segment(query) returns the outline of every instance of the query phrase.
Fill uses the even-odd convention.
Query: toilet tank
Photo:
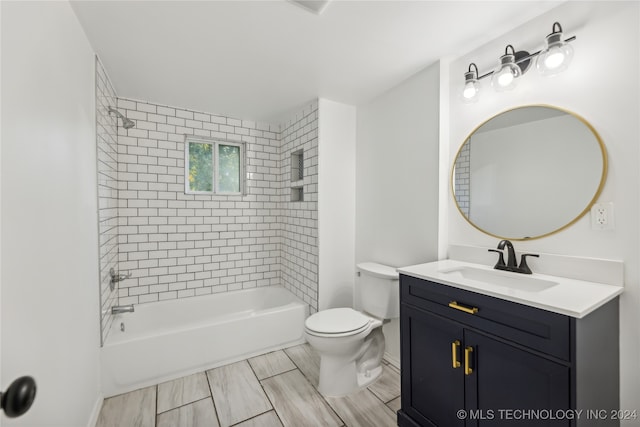
[[[372,262],[366,262],[357,264],[357,268],[360,273],[358,291],[363,310],[368,313],[381,319],[390,319],[399,317],[399,275],[396,268]]]

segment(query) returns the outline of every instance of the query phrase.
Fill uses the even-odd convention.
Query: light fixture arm
[[[510,44],[505,47],[505,55],[509,55],[509,49],[510,47],[512,51],[511,54],[514,55],[515,55],[516,52],[514,48],[511,44]]]
[[[552,33],[562,33],[563,31],[561,26],[559,22],[554,22],[553,26],[552,27]],[[557,25],[557,29],[556,31],[556,27]]]

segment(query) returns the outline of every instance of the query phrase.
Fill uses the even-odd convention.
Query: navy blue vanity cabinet
[[[465,422],[456,416],[457,411],[465,408],[464,384],[461,379],[460,369],[452,369],[452,346],[457,345],[460,349],[464,338],[462,325],[429,312],[423,311],[409,305],[401,305],[401,365],[402,369],[401,380],[401,394],[402,408],[398,414],[399,426],[464,426]]]
[[[398,412],[398,426],[460,427],[473,426],[619,426],[613,411],[619,409],[618,326],[618,303],[615,299],[582,319],[578,319],[408,276],[400,275],[401,307],[401,408]],[[607,411],[607,417],[587,416],[586,409]],[[583,409],[579,416],[575,408]]]

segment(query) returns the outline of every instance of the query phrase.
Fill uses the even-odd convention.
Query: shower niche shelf
[[[303,187],[292,187],[291,190],[291,201],[293,202],[297,202],[304,201],[304,194]]]
[[[290,201],[295,202],[304,201],[304,182],[303,184],[304,176],[304,154],[302,149],[294,151],[291,155],[291,173],[290,177],[291,197]]]

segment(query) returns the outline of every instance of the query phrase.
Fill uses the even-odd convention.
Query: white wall
[[[595,231],[591,229],[588,215],[569,228],[552,236],[516,244],[516,250],[621,260],[625,262],[625,292],[621,298],[621,408],[640,409],[640,375],[636,368],[640,356],[638,324],[640,324],[639,225],[640,212],[638,187],[640,180],[638,172],[640,130],[638,118],[640,114],[638,76],[640,72],[639,63],[640,10],[638,2],[568,2],[450,64],[451,94],[449,99],[450,133],[448,167],[466,137],[476,126],[497,113],[513,107],[528,104],[550,104],[575,112],[590,122],[602,138],[609,155],[609,170],[607,180],[599,201],[614,201],[616,230],[610,231]],[[538,50],[556,20],[562,24],[566,36],[575,35],[573,62],[568,70],[553,78],[543,78],[533,69],[520,79],[519,86],[512,92],[497,93],[487,87],[488,79],[481,81],[484,87],[478,104],[464,105],[459,98],[468,64],[475,61],[482,73],[495,68],[500,53],[509,42],[519,49]],[[497,239],[477,231],[462,218],[449,196],[448,243],[492,247],[497,244]],[[448,180],[441,183],[448,187]]]
[[[319,310],[337,307],[351,307],[353,303],[353,295],[355,271],[355,201],[356,127],[356,107],[323,99],[319,99],[318,153],[319,157],[318,192],[319,276]]]
[[[397,267],[437,260],[438,243],[439,107],[439,64],[434,64],[367,104],[358,107],[356,166],[356,262],[372,261]],[[399,360],[399,320],[394,320],[384,328],[388,356]]]
[[[2,184],[2,295],[1,318],[3,387],[20,375],[33,375],[38,385],[36,400],[30,411],[22,417],[10,420],[1,415],[3,426],[64,427],[81,427],[90,424],[101,401],[98,360],[99,350],[98,265],[94,79],[94,58],[92,50],[68,2],[2,2]]]
[[[4,391],[5,386],[5,378],[2,374],[2,338],[1,336],[2,332],[1,323],[0,324],[0,385]],[[2,246],[0,243],[0,309],[2,306],[2,301],[1,297],[2,293]],[[2,175],[0,172],[0,242],[2,235],[2,200],[1,196],[2,180]],[[0,55],[0,95],[2,92],[2,55]],[[2,143],[1,145],[2,135],[0,131],[0,166],[2,163]],[[0,102],[0,129],[2,129],[2,102]],[[0,27],[1,29],[2,17],[2,8],[0,5]],[[0,31],[0,49],[2,45],[2,31]],[[1,321],[1,314],[0,316],[0,323]]]

